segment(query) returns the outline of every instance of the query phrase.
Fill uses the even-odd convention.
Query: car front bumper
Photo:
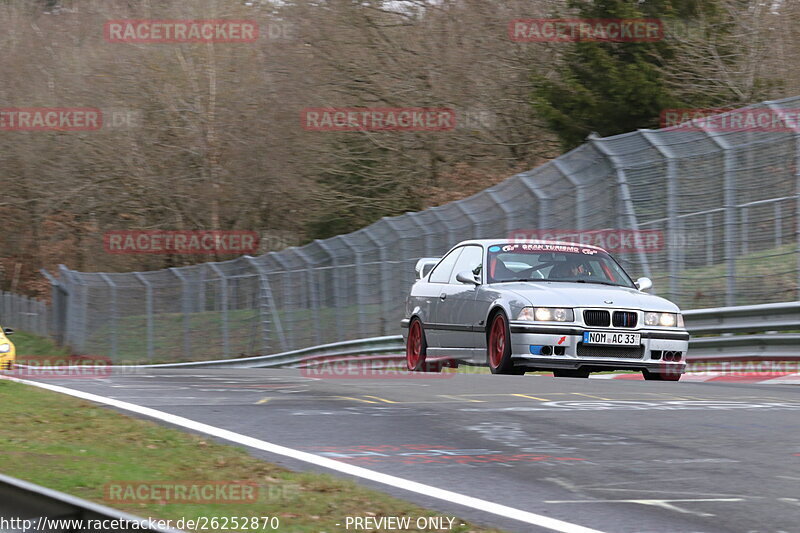
[[[15,360],[15,356],[12,354],[7,354],[0,356],[0,370],[12,370],[14,365]]]
[[[639,370],[644,369],[660,372],[681,373],[685,370],[689,339],[689,333],[682,329],[637,329],[593,328],[581,326],[544,326],[512,321],[510,325],[512,349],[512,358],[516,364],[534,368],[553,369],[573,369],[586,368],[598,370],[625,369]],[[602,345],[583,345],[583,335],[584,331],[606,331],[616,333],[635,333],[641,335],[641,345],[628,347],[610,347]]]

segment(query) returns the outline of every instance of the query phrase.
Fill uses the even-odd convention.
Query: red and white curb
[[[681,377],[680,382],[733,382],[748,383],[771,384],[793,384],[800,385],[800,373],[761,373],[757,372],[741,373],[709,372],[690,372],[686,373]],[[638,373],[634,374],[603,374],[591,376],[592,379],[612,379],[635,380],[643,380],[643,376]]]

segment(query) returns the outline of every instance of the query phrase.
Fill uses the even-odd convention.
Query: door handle
[[[441,300],[445,300],[447,298],[447,294],[445,293],[441,293],[443,294],[439,294],[441,295],[439,296]]]

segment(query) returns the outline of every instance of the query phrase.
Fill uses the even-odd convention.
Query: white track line
[[[64,387],[9,377],[2,377],[5,379],[64,394],[128,411],[256,449],[288,457],[336,471],[452,503],[556,531],[566,533],[602,533],[600,531],[541,515],[517,509],[397,477],[275,444],[153,409],[122,401]]]

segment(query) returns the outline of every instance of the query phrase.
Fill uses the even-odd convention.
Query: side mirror
[[[476,286],[481,284],[476,278],[474,274],[470,271],[461,271],[456,276],[456,281],[466,284],[471,284]]]
[[[650,279],[646,277],[642,277],[637,280],[635,284],[638,290],[642,291],[646,291],[652,288],[653,284]]]
[[[417,279],[421,279],[425,277],[438,262],[440,258],[421,258],[416,262],[415,268]]]
[[[7,335],[11,335],[14,333],[14,329],[10,328],[4,328],[3,331],[4,335],[9,336]]]

